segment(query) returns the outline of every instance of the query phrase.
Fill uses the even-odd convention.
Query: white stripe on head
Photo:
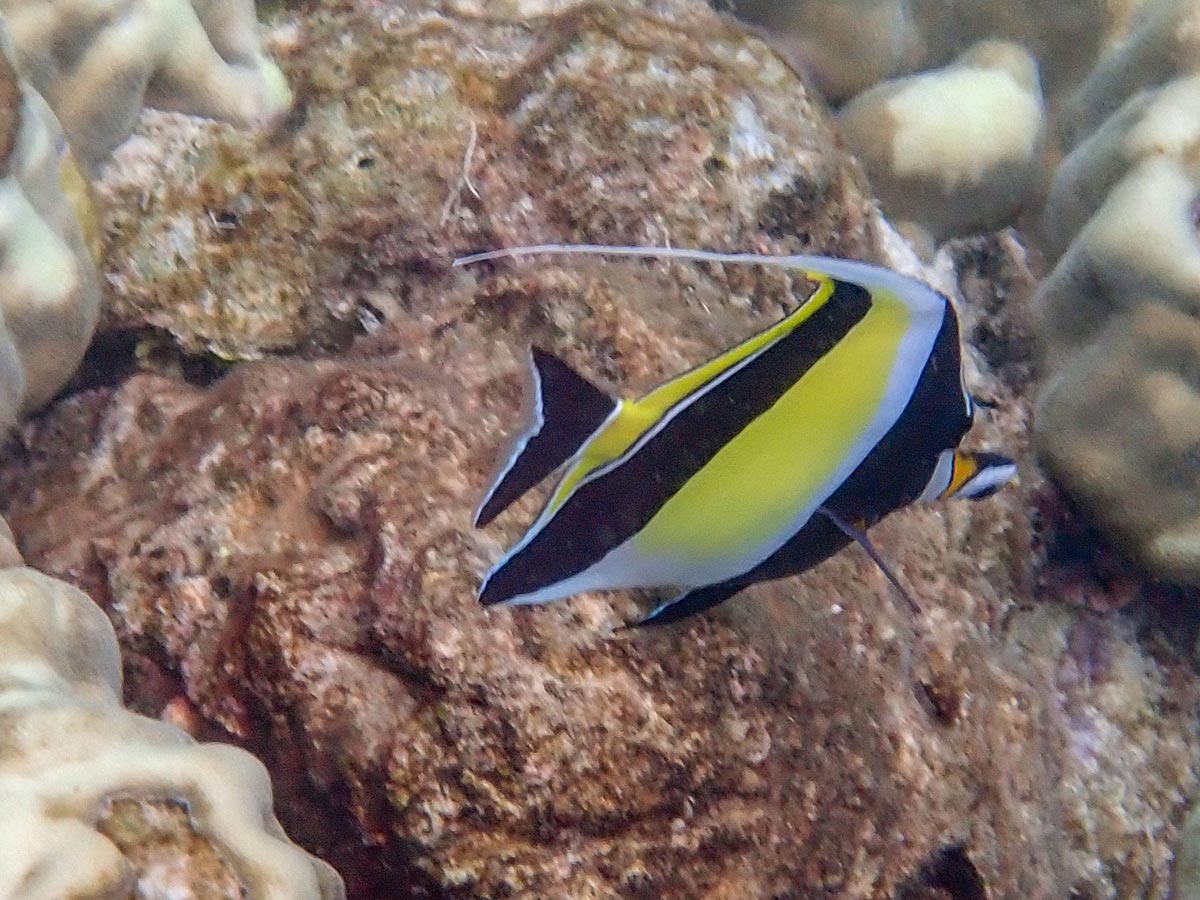
[[[966,482],[953,496],[957,498],[968,499],[976,499],[991,494],[1010,481],[1017,474],[1017,467],[1014,462],[1001,465],[994,465],[986,467]]]
[[[926,487],[918,498],[918,502],[930,502],[941,498],[952,482],[954,467],[955,451],[952,449],[942,451],[939,455],[932,475]]]

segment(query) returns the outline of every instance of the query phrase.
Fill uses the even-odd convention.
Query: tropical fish
[[[474,524],[481,528],[532,487],[557,470],[564,472],[534,524],[485,577],[478,596],[483,605],[543,603],[591,590],[679,587],[684,591],[635,624],[663,624],[709,609],[754,583],[800,574],[856,540],[912,605],[916,606],[870,542],[865,531],[888,514],[916,501],[988,497],[1015,476],[1016,465],[1005,456],[957,449],[972,422],[975,404],[965,386],[956,313],[948,299],[916,279],[864,262],[814,256],[763,256],[663,248],[544,245],[494,251],[457,259],[455,266],[522,254],[601,254],[779,266],[799,271],[817,286],[808,298],[779,322],[634,400],[611,397],[551,353],[531,349],[532,415],[478,508]]]

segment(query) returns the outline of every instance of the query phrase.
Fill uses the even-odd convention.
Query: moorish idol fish
[[[812,256],[761,256],[663,248],[543,245],[482,253],[455,260],[455,266],[522,254],[603,254],[778,266],[798,271],[817,286],[803,303],[772,326],[636,399],[613,398],[546,350],[531,349],[533,415],[478,508],[474,525],[483,527],[533,486],[560,468],[564,473],[531,528],[485,577],[478,598],[483,605],[543,603],[594,589],[681,587],[685,590],[635,624],[663,624],[709,609],[754,583],[800,574],[856,540],[915,607],[865,535],[868,527],[913,501],[988,497],[1015,476],[1016,465],[1006,457],[957,449],[973,420],[974,404],[965,386],[956,313],[948,299],[919,281],[864,262]]]

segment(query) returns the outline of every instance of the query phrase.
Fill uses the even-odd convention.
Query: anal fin
[[[661,626],[682,620],[715,607],[743,589],[747,585],[736,581],[725,581],[691,589],[676,597],[661,604],[643,618],[623,626],[630,629],[646,626]]]
[[[531,350],[531,394],[532,408],[528,425],[517,437],[479,506],[474,519],[475,527],[485,526],[519,497],[569,460],[579,448],[604,422],[617,406],[618,401],[594,385],[553,354],[533,346]]]

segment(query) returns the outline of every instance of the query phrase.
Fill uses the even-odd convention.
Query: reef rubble
[[[93,355],[88,382],[21,427],[0,463],[0,507],[30,565],[82,587],[109,615],[124,649],[127,705],[148,716],[182,717],[199,738],[231,740],[256,753],[272,773],[278,817],[296,842],[340,870],[350,898],[950,898],[1168,897],[1174,845],[1200,770],[1200,676],[1130,619],[1056,602],[1037,543],[1040,478],[1029,460],[1028,323],[1018,315],[1033,285],[1012,237],[969,245],[924,274],[951,291],[960,282],[970,389],[983,402],[974,441],[1018,455],[1022,483],[985,503],[922,507],[891,517],[872,536],[925,610],[912,618],[868,559],[853,548],[803,577],[757,588],[715,614],[659,634],[613,634],[652,599],[635,593],[592,595],[537,609],[482,611],[473,599],[480,577],[536,509],[530,497],[484,532],[469,529],[470,513],[518,407],[526,346],[535,340],[605,383],[635,393],[776,318],[805,288],[785,272],[675,263],[525,260],[451,271],[457,252],[541,240],[654,243],[779,252],[806,250],[918,265],[874,209],[861,172],[837,144],[820,104],[766,46],[691,0],[634,6],[324,2],[278,12],[267,45],[296,85],[296,114],[267,139],[156,115],[122,151],[106,183],[112,244],[101,343],[123,336],[168,347],[178,366],[137,350],[119,364]]]

